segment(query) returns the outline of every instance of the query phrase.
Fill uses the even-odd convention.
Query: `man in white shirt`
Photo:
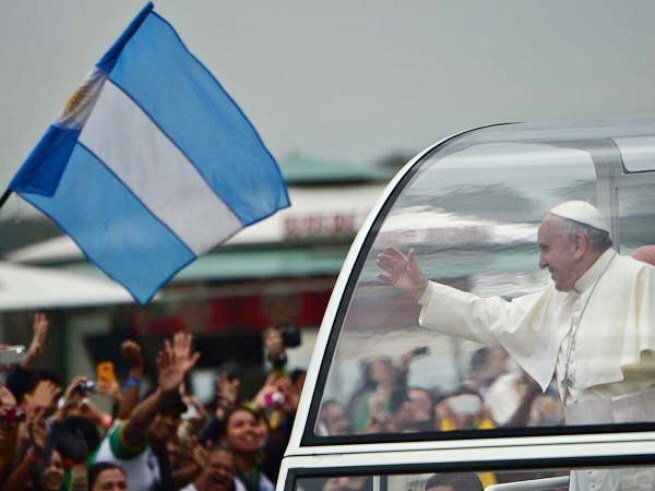
[[[565,408],[566,424],[592,424],[655,421],[655,390],[653,386],[653,354],[655,350],[655,268],[634,258],[620,256],[612,249],[607,222],[597,209],[586,202],[572,201],[561,204],[548,212],[539,226],[538,243],[540,252],[539,267],[549,269],[553,282],[541,292],[507,301],[499,297],[483,298],[426,280],[411,250],[406,255],[394,247],[378,255],[378,264],[385,272],[379,275],[381,279],[413,296],[422,306],[418,322],[422,326],[489,345],[501,345],[526,372],[545,390],[555,374]]]

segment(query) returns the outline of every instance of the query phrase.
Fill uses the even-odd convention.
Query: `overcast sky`
[[[162,0],[155,3],[156,11],[171,22],[187,45],[209,68],[245,111],[274,155],[282,161],[294,150],[316,158],[365,165],[398,150],[413,153],[454,132],[494,122],[593,119],[634,114],[655,113],[655,1],[556,0],[543,1],[373,0]],[[74,89],[145,2],[133,0],[0,0],[0,181],[3,189]]]

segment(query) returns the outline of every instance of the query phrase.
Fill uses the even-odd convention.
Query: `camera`
[[[271,408],[277,408],[281,406],[285,401],[285,397],[283,393],[279,392],[273,392],[265,394],[264,399],[264,403],[266,407]]]
[[[0,421],[9,425],[16,425],[26,420],[26,413],[22,410],[15,407],[10,407],[12,408],[8,408],[4,414],[0,414]]]
[[[295,325],[289,324],[281,327],[281,331],[282,337],[285,347],[290,348],[294,348],[300,346],[301,342],[301,334],[300,329]]]
[[[74,388],[75,392],[83,396],[92,393],[96,393],[96,383],[91,380],[86,380],[81,383]]]

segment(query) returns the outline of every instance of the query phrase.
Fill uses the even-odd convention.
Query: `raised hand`
[[[33,336],[25,358],[22,364],[24,368],[30,368],[35,360],[43,351],[49,327],[49,321],[47,317],[44,313],[36,313],[34,317],[33,326]]]
[[[165,391],[176,390],[183,381],[185,376],[195,365],[200,356],[199,352],[191,353],[192,337],[189,333],[177,333],[174,337],[172,343],[167,339],[164,348],[160,351],[157,357],[158,379],[158,384],[161,389]]]
[[[37,385],[33,392],[25,395],[26,411],[29,415],[32,412],[42,412],[49,415],[55,408],[55,404],[57,397],[61,392],[61,388],[50,381],[46,380],[42,380]]]
[[[122,357],[125,358],[131,368],[135,368],[138,367],[142,368],[144,364],[143,353],[141,347],[134,341],[130,340],[126,340],[121,344],[120,351]]]
[[[387,283],[408,293],[418,300],[423,294],[428,284],[428,282],[424,275],[415,258],[414,250],[410,249],[407,255],[403,254],[400,250],[394,247],[389,247],[377,256],[377,265],[386,273],[379,273],[378,278]]]

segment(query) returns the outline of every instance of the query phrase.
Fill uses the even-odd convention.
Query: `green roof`
[[[344,247],[318,248],[300,247],[294,248],[259,250],[226,250],[200,257],[176,275],[173,281],[225,281],[258,278],[323,276],[336,276],[340,270],[348,248]],[[93,265],[86,262],[69,265],[63,269],[86,274],[103,274]]]
[[[310,158],[305,156],[296,155],[280,163],[280,168],[285,180],[288,185],[325,185],[339,183],[386,182],[390,179],[391,175],[386,171],[365,166],[359,166]]]

